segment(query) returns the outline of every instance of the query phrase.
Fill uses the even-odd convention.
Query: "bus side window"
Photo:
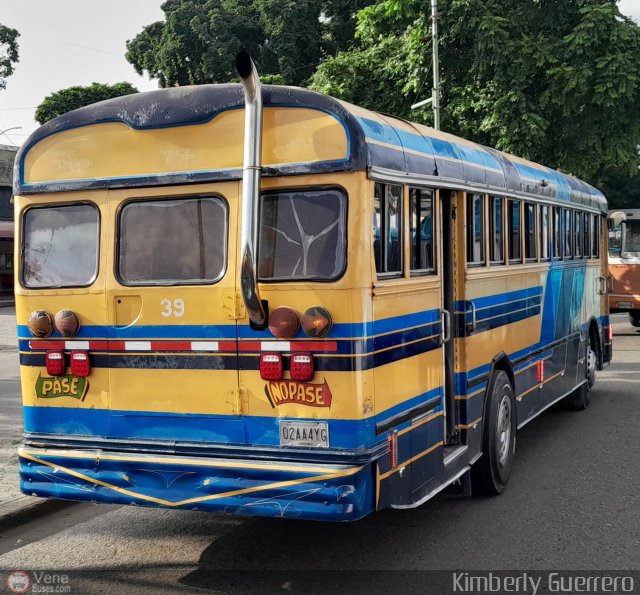
[[[561,209],[558,207],[552,207],[552,221],[553,225],[552,236],[552,257],[555,261],[562,258],[561,226]]]
[[[536,206],[531,203],[525,203],[524,208],[525,245],[525,259],[528,261],[533,261],[537,259],[536,240],[536,211],[535,213]]]
[[[490,238],[490,262],[493,264],[504,264],[504,246],[503,211],[503,198],[492,196],[489,198]]]
[[[476,266],[485,264],[484,239],[484,195],[480,194],[468,194],[467,199],[467,264]]]
[[[542,261],[548,261],[550,257],[549,252],[550,237],[549,234],[550,229],[549,220],[549,207],[545,205],[541,205],[539,210],[540,216],[540,225],[539,229],[540,241],[540,255]]]
[[[433,210],[433,192],[429,190],[410,188],[410,206],[411,272],[413,276],[435,271],[434,261],[433,224],[434,217]]]
[[[592,214],[592,226],[591,230],[592,236],[592,257],[597,259],[600,255],[600,220],[598,215]]]
[[[377,273],[381,276],[388,277],[402,276],[403,264],[402,248],[403,240],[402,226],[403,216],[403,199],[402,186],[388,184],[376,183],[374,197],[374,219],[373,223],[374,241],[374,255]]]
[[[582,237],[583,231],[583,213],[581,212],[575,211],[574,228],[574,254],[576,258],[582,258],[582,249],[583,241]]]
[[[573,219],[572,215],[572,211],[569,209],[564,209],[564,255],[565,259],[573,259],[573,245],[572,238],[573,240],[572,223]]]
[[[514,200],[508,200],[508,221],[509,239],[508,243],[509,253],[509,261],[514,263],[521,262],[521,230],[520,201]]]

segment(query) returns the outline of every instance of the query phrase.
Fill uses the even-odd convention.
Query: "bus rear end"
[[[351,171],[349,138],[343,122],[320,109],[274,105],[264,107],[264,165],[297,175],[265,177],[257,205],[256,288],[267,315],[262,326],[250,320],[243,291],[242,196],[243,109],[237,85],[221,89],[171,90],[99,104],[64,116],[35,134],[18,157],[15,210],[20,235],[16,239],[16,298],[26,439],[20,450],[21,486],[26,494],[66,499],[325,520],[355,520],[375,509],[375,461],[386,452],[386,444],[376,438],[370,372],[360,366],[362,335],[370,301],[370,249],[362,230],[367,228],[356,198],[367,194],[369,186],[363,171]],[[193,93],[208,94],[221,103],[212,116],[199,119],[184,107],[195,101]],[[144,105],[160,106],[154,120],[141,122]],[[172,107],[174,121],[165,121],[162,110]]]

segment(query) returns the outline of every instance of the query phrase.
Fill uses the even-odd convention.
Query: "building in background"
[[[13,293],[14,254],[13,250],[14,238],[14,223],[13,206],[11,202],[13,177],[13,170],[17,147],[0,145],[0,294],[9,294]]]

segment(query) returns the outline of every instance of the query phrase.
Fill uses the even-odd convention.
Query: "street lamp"
[[[22,129],[22,126],[13,126],[15,127],[10,127],[0,131],[0,136],[5,135],[5,133],[9,131],[18,129]],[[6,137],[14,146],[18,146],[7,136]]]

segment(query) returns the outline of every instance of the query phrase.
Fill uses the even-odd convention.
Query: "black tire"
[[[597,356],[590,343],[587,343],[586,364],[586,381],[562,401],[563,406],[567,409],[578,411],[584,410],[588,408],[590,404],[590,392],[595,383],[597,363]]]
[[[507,374],[501,370],[495,370],[489,385],[485,408],[482,448],[483,455],[471,469],[471,476],[473,493],[495,495],[501,494],[504,490],[511,475],[515,449],[516,419],[516,406],[513,388]]]
[[[640,313],[634,312],[633,312],[629,314],[630,324],[635,327],[640,327]]]

